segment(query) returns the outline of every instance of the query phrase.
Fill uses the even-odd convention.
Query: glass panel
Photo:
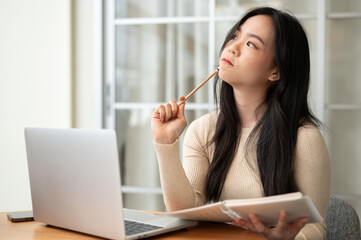
[[[137,18],[160,17],[190,16],[207,16],[209,11],[207,10],[209,9],[208,0],[184,0],[180,1],[176,0],[130,0],[115,0],[115,12],[116,18]]]
[[[337,0],[327,0],[327,11],[328,13],[347,12],[354,13],[356,12],[361,13],[361,1],[359,0],[341,0],[343,1]]]
[[[361,75],[361,26],[361,19],[355,19],[343,20],[337,19],[339,20],[327,20],[327,35],[326,78],[328,82],[326,93],[326,102],[331,103],[361,104],[360,90],[361,88],[361,82],[358,76]]]
[[[268,6],[271,7],[290,10],[293,14],[303,14],[307,13],[308,14],[312,13],[312,14],[316,13],[317,7],[317,2],[313,0],[296,1],[292,0],[274,1],[276,0],[266,0],[262,1],[256,0],[216,0],[216,16],[238,16],[242,14],[249,9],[256,7]]]
[[[331,189],[332,193],[345,194],[361,194],[361,188],[358,186],[361,179],[360,171],[361,167],[360,155],[361,157],[361,148],[359,146],[361,142],[361,126],[360,128],[361,111],[344,111],[327,111],[327,126],[326,130],[328,142],[328,148],[331,156],[332,168],[332,184]]]
[[[116,27],[116,61],[115,65],[116,91],[116,102],[167,102],[171,99],[178,99],[179,94],[185,96],[208,76],[208,24],[200,23],[195,24],[172,24],[150,25],[120,26]],[[208,92],[206,87],[202,87],[189,101],[208,102]]]
[[[150,118],[153,110],[120,110],[116,112],[116,129],[118,140],[120,161],[122,173],[122,185],[148,187],[160,187],[158,166],[153,145],[153,138],[150,126]]]

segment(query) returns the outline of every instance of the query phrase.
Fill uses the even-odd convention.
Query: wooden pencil
[[[186,102],[196,91],[200,88],[210,79],[219,71],[219,68],[218,68],[211,74],[201,83],[186,96],[185,99],[179,102],[178,101],[178,105],[180,105]]]

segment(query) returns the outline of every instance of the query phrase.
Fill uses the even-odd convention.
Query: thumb
[[[184,112],[185,106],[185,102],[181,104],[180,103],[178,112],[177,117],[180,118],[184,118]],[[179,102],[184,100],[185,98],[184,96],[180,96],[179,98]]]
[[[303,217],[305,218],[302,218],[297,221],[300,228],[302,228],[309,220],[309,218],[307,217]]]

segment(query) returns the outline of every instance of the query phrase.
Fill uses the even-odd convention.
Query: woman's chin
[[[222,79],[222,80],[227,82],[227,79],[230,77],[227,77],[227,74],[224,70],[223,72],[221,68],[218,73],[219,78]]]

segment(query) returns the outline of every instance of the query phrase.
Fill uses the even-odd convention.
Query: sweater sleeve
[[[331,171],[329,154],[323,138],[318,128],[312,125],[307,125],[299,129],[298,138],[296,145],[295,159],[294,172],[295,182],[298,188],[304,195],[308,195],[315,205],[324,220],[323,222],[311,224],[306,224],[296,237],[296,240],[309,240],[324,239],[326,235],[326,227],[325,220],[330,190],[330,177]]]
[[[174,211],[199,206],[205,204],[205,184],[209,163],[202,141],[204,141],[201,136],[204,129],[208,126],[203,126],[202,119],[198,119],[190,124],[184,137],[183,154],[183,167],[182,165],[178,149],[178,141],[172,144],[159,144],[154,142],[156,152],[159,166],[161,184],[162,188],[164,201],[168,211]]]

